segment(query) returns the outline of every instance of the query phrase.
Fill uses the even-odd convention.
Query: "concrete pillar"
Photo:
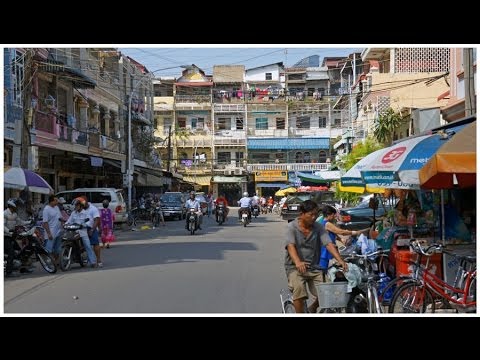
[[[112,136],[110,134],[110,122],[111,118],[109,110],[107,108],[105,115],[104,115],[105,133],[104,135],[108,136]]]
[[[79,98],[79,109],[80,109],[78,117],[79,117],[77,126],[80,131],[86,131],[86,130],[88,126],[87,109],[89,108],[88,102],[84,99],[83,98]]]

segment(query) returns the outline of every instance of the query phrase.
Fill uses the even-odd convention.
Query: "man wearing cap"
[[[49,203],[45,207],[43,211],[43,226],[46,232],[48,240],[47,239],[46,248],[48,252],[54,255],[55,260],[57,260],[61,250],[61,236],[60,236],[62,228],[62,215],[57,205],[58,203],[58,198],[53,195],[49,195]]]

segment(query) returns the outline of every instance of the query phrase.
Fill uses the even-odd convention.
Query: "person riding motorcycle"
[[[238,211],[239,221],[241,221],[241,215],[244,209],[248,211],[248,218],[250,222],[251,220],[251,199],[252,198],[248,197],[248,192],[244,192],[243,195],[243,196],[238,202],[240,208]]]
[[[228,213],[229,213],[228,202],[224,195],[220,195],[215,201],[215,216],[217,223],[218,221],[218,212],[217,214],[218,205],[222,203],[224,207],[225,214],[224,217],[224,221],[228,220],[227,219]]]
[[[13,276],[19,274],[13,273],[13,269],[14,251],[20,249],[19,245],[13,240],[13,233],[17,225],[26,225],[30,223],[29,221],[25,221],[21,220],[17,213],[17,207],[15,199],[9,199],[7,202],[7,208],[4,212],[4,254],[9,256],[7,257],[6,270],[6,276]]]
[[[78,232],[82,240],[83,245],[87,253],[88,262],[90,267],[97,267],[97,258],[90,243],[90,241],[87,229],[87,223],[85,220],[89,218],[87,212],[85,209],[87,202],[83,197],[78,197],[73,200],[72,204],[74,207],[74,209],[70,215],[69,219],[67,220],[66,224],[78,224],[83,226]]]
[[[260,212],[260,207],[259,203],[260,199],[257,195],[255,192],[255,194],[251,199],[251,210],[253,214],[255,207],[258,209],[258,215]]]
[[[188,199],[185,204],[187,210],[188,212],[190,208],[194,208],[196,213],[197,213],[198,218],[197,223],[197,229],[202,230],[201,226],[202,222],[202,213],[199,201],[195,199],[195,192],[191,190],[189,199]],[[186,223],[185,227],[188,231],[189,220],[189,217],[187,215],[186,219]]]

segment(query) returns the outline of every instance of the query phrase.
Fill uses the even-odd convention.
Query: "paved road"
[[[111,248],[103,251],[104,269],[82,269],[77,265],[68,272],[59,271],[53,275],[48,275],[39,267],[31,274],[5,279],[4,288],[4,313],[11,313],[240,313],[280,313],[279,290],[287,285],[283,267],[285,230],[287,223],[274,214],[263,215],[244,228],[231,216],[226,224],[218,226],[212,218],[205,218],[203,229],[191,237],[184,228],[184,221],[167,221],[167,227],[134,231],[116,231],[117,241]]]

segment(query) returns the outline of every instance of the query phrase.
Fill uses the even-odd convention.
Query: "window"
[[[256,126],[256,130],[264,130],[268,129],[268,118],[256,118],[255,120]]]
[[[337,128],[341,128],[341,119],[334,119],[334,127]]]
[[[22,53],[16,50],[15,55],[15,59],[13,59],[12,69],[13,81],[13,102],[17,105],[22,106],[23,87],[24,75],[24,57]]]
[[[243,117],[236,117],[236,129],[239,130],[243,130],[244,128],[243,121]]]
[[[295,157],[295,162],[298,163],[302,163],[303,161],[303,154],[300,152],[296,152]]]
[[[319,152],[319,163],[326,163],[327,161],[326,162],[327,158],[327,154],[325,150],[324,152],[323,150]]]
[[[168,130],[172,125],[172,119],[170,118],[163,118],[163,124],[164,132],[165,130],[168,134]]]
[[[185,129],[186,127],[186,118],[180,118],[179,116],[178,121],[178,127],[182,129]]]
[[[297,124],[297,129],[310,129],[310,117],[304,116],[301,116],[297,117],[296,126]]]
[[[265,73],[265,80],[272,80],[272,73]]]
[[[192,129],[196,129],[197,127],[197,118],[192,118],[191,121],[191,125]]]
[[[197,129],[202,130],[204,129],[204,122],[205,124],[204,118],[200,117],[198,117],[197,120]]]
[[[218,126],[217,130],[230,130],[231,128],[231,119],[229,118],[218,118]]]
[[[235,152],[235,157],[237,161],[239,161],[243,159],[244,159],[244,152]]]
[[[229,152],[218,152],[218,156],[217,161],[218,164],[230,164],[231,162],[231,153]]]
[[[285,118],[276,118],[276,129],[285,129]]]
[[[326,121],[327,123],[326,117],[319,117],[319,128],[326,128]]]
[[[310,152],[304,152],[303,156],[303,160],[305,163],[309,163],[311,158]]]

